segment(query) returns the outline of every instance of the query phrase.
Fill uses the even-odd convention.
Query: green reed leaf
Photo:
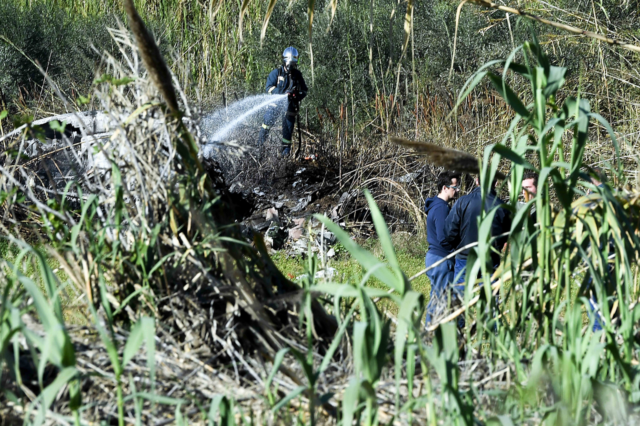
[[[350,235],[340,228],[340,227],[325,216],[315,215],[314,217],[323,223],[329,230],[335,234],[338,239],[347,250],[363,267],[367,271],[374,270],[373,275],[386,285],[401,294],[404,292],[404,283],[399,283],[396,277],[387,267],[379,267],[378,265],[382,262],[366,250],[359,246],[356,242],[352,240]]]
[[[303,392],[307,389],[306,388],[305,386],[298,386],[281,400],[272,408],[272,412],[277,412],[292,400],[297,397]]]
[[[369,191],[365,189],[364,193],[369,205],[370,210],[375,228],[387,261],[397,278],[397,288],[403,289],[398,293],[402,297],[406,291],[410,286],[399,265],[391,239],[389,231],[385,221],[373,197]]]
[[[523,117],[529,117],[530,113],[518,96],[504,80],[499,76],[491,72],[490,71],[487,75],[492,84],[496,90],[500,95],[507,103],[510,106],[514,109],[516,113]]]
[[[272,368],[270,373],[264,385],[265,390],[270,394],[270,388],[271,384],[281,365],[284,360],[284,356],[290,351],[290,348],[283,348],[278,351],[274,359]]]

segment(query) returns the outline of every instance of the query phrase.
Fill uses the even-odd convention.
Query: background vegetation
[[[636,168],[635,55],[593,41],[539,29],[541,43],[527,22],[472,8],[462,10],[451,77],[446,66],[452,56],[456,5],[443,2],[415,5],[413,39],[411,54],[401,58],[402,20],[408,3],[339,4],[331,26],[331,4],[315,3],[314,66],[306,68],[316,94],[308,102],[310,132],[321,143],[339,145],[335,152],[356,152],[354,162],[375,174],[370,164],[383,158],[402,169],[405,152],[385,139],[388,133],[409,134],[479,154],[484,195],[498,168],[509,174],[508,205],[515,217],[498,272],[486,269],[491,250],[491,210],[480,217],[479,240],[469,260],[468,279],[463,306],[445,310],[426,332],[422,320],[426,301],[419,284],[410,280],[372,193],[362,192],[379,241],[363,248],[327,217],[318,217],[360,266],[349,283],[314,279],[319,260],[307,255],[304,278],[294,284],[275,267],[260,237],[247,244],[226,203],[220,171],[196,157],[193,121],[184,121],[175,99],[181,85],[190,98],[215,104],[217,95],[258,91],[267,70],[277,63],[282,41],[308,43],[309,5],[277,3],[262,49],[258,35],[267,5],[259,3],[143,2],[137,6],[161,40],[180,84],[162,79],[164,67],[137,26],[135,44],[125,28],[110,32],[111,42],[91,21],[124,18],[119,2],[6,2],[0,7],[16,20],[16,28],[3,36],[9,62],[28,67],[17,47],[43,65],[45,55],[64,91],[73,100],[75,94],[92,94],[88,108],[101,108],[116,118],[114,135],[95,147],[109,156],[110,171],[84,176],[45,201],[28,179],[31,172],[14,149],[5,150],[0,175],[4,237],[13,245],[1,261],[0,352],[2,413],[9,422],[86,424],[97,421],[122,424],[375,424],[414,423],[467,425],[554,424],[636,424],[640,394],[638,275],[640,198],[633,188]],[[102,48],[114,54],[95,56],[99,72],[115,76],[91,82],[88,62],[73,61],[79,72],[68,72],[65,58],[39,49],[38,6],[66,23],[48,31],[56,35],[105,37]],[[558,16],[594,30],[634,39],[632,22],[638,6],[631,2],[547,4],[536,12]],[[13,116],[62,108],[36,74],[8,77],[4,102]],[[524,170],[540,172],[540,193],[522,209],[515,209]],[[71,291],[86,320],[83,327],[70,327],[63,311],[64,293]],[[587,164],[606,162],[612,185],[590,186]],[[43,234],[35,249],[20,233],[23,221],[38,226]],[[27,121],[26,132],[8,142],[12,149],[35,130]],[[246,6],[243,44],[235,19]],[[594,297],[601,303],[585,324],[584,315]],[[467,325],[462,333],[455,330],[455,319],[463,314]],[[377,198],[380,205],[391,204],[391,190]],[[372,180],[362,174],[350,183],[356,187]],[[596,316],[604,330],[592,331]],[[394,308],[381,313],[381,302]]]
[[[445,119],[461,85],[483,62],[505,56],[515,46],[523,43],[534,26],[554,62],[568,68],[568,89],[595,100],[593,108],[615,124],[629,125],[626,117],[634,117],[638,83],[636,55],[587,38],[581,38],[513,16],[508,19],[503,12],[466,5],[456,23],[457,3],[441,0],[413,4],[413,27],[406,54],[402,55],[405,15],[408,3],[396,1],[346,2],[314,1],[313,73],[311,63],[308,4],[301,2],[276,2],[263,41],[259,40],[268,2],[247,2],[243,27],[244,42],[240,42],[238,22],[240,2],[189,0],[191,1],[135,2],[141,14],[156,35],[162,49],[190,99],[202,99],[205,104],[220,104],[222,91],[228,100],[263,91],[266,74],[278,64],[282,49],[291,44],[301,51],[301,67],[312,89],[303,106],[303,117],[314,130],[330,129],[332,141],[346,131],[345,146],[361,145],[360,137],[393,132],[417,132],[414,136],[431,137],[475,147],[477,138],[487,138],[504,127],[505,105],[483,87],[462,109],[456,124]],[[0,6],[3,25],[0,33],[48,70],[63,91],[73,99],[89,90],[101,51],[117,52],[105,29],[124,18],[121,2],[103,0],[92,2],[33,0],[8,0]],[[525,1],[518,6],[542,16],[561,16],[560,20],[607,36],[613,33],[632,41],[639,36],[636,22],[638,2],[609,0],[598,2],[565,0],[549,5]],[[45,105],[44,113],[59,109],[36,69],[15,49],[3,42],[0,52],[0,86],[11,111],[36,112]],[[451,66],[455,39],[455,61]]]

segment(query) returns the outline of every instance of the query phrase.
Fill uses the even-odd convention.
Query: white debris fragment
[[[331,267],[327,267],[327,268],[323,270],[317,271],[314,277],[317,279],[321,279],[332,280],[334,276],[338,275],[337,274],[337,270],[336,269]]]

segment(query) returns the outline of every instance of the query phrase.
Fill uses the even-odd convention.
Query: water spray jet
[[[266,94],[252,96],[220,109],[203,118],[203,130],[206,135],[207,145],[222,143],[238,126],[254,115],[260,112],[270,104],[277,104],[287,99],[287,95],[267,95]],[[229,116],[238,116],[230,122],[226,122]]]

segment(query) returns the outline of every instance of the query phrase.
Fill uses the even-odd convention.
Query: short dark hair
[[[522,179],[523,181],[527,179],[533,179],[534,183],[535,187],[536,185],[537,187],[538,183],[539,176],[537,172],[530,170],[528,170],[524,172]]]
[[[497,185],[499,180],[497,176],[494,176],[494,178],[492,182],[491,183],[491,188],[495,188]],[[481,175],[480,174],[476,175],[476,176],[478,184],[481,185],[482,183]]]
[[[441,191],[443,186],[450,186],[454,178],[458,180],[458,184],[460,184],[460,173],[450,171],[446,171],[441,173],[438,177],[436,181],[436,192],[438,195]]]
[[[605,181],[607,177],[606,172],[602,167],[598,166],[591,166],[590,168],[592,173],[596,175],[598,179],[599,180],[603,182]]]

